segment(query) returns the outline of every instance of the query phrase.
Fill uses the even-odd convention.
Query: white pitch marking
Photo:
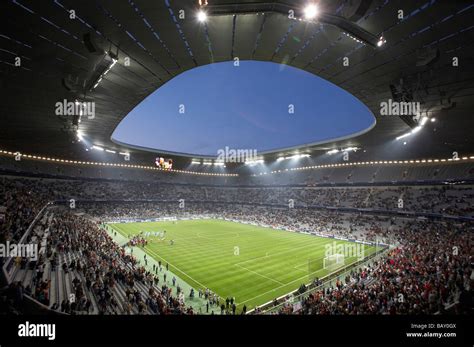
[[[277,283],[281,285],[286,285],[279,281],[266,276],[254,271],[247,268],[243,266],[237,264],[233,264],[246,270],[262,277]]]

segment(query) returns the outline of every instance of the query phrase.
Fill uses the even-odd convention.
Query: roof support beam
[[[335,26],[344,32],[368,45],[376,48],[380,38],[359,26],[355,23],[343,17],[326,13],[320,13],[316,19],[310,20],[304,18],[304,9],[299,7],[294,8],[289,5],[281,3],[262,2],[254,3],[243,2],[241,3],[237,2],[230,4],[209,4],[201,7],[205,9],[207,16],[213,16],[239,14],[277,13],[287,16],[293,11],[295,20],[299,20],[311,23],[323,23]]]

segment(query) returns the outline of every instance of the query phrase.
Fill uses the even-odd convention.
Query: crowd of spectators
[[[285,304],[278,313],[295,314],[424,314],[445,313],[450,309],[459,314],[472,314],[472,292],[473,280],[472,263],[473,245],[472,226],[467,231],[448,223],[434,223],[427,221],[410,221],[394,232],[401,243],[389,252],[387,256],[371,265],[353,272],[343,278],[336,281],[331,287],[318,290],[305,297],[301,305]]]
[[[4,210],[4,215],[0,223],[0,243],[5,243],[7,240],[12,241],[18,241],[25,232],[27,228],[31,223],[42,207],[47,203],[48,195],[45,195],[43,189],[35,189],[35,184],[23,180],[0,178],[0,205]]]
[[[36,274],[32,281],[32,287],[23,288],[21,283],[14,283],[26,294],[54,310],[70,314],[192,314],[193,310],[171,294],[171,289],[165,282],[160,288],[158,277],[140,265],[134,256],[126,253],[125,247],[118,245],[97,223],[66,211],[62,212],[56,209],[53,217],[47,223],[47,231],[45,235],[48,248],[47,253],[42,253],[37,261],[30,261],[27,265],[30,269],[34,269]],[[50,301],[51,283],[53,274],[59,266],[62,272],[70,276],[72,285],[68,296],[60,302]],[[49,266],[49,275],[43,274],[44,269]]]
[[[92,200],[116,200],[120,201],[137,200],[156,200],[177,201],[181,199],[188,201],[207,201],[255,203],[287,206],[291,203],[298,207],[314,206],[360,208],[437,213],[458,216],[474,216],[474,191],[471,185],[417,186],[401,186],[343,187],[305,187],[291,186],[279,187],[259,186],[251,187],[154,184],[149,182],[132,181],[78,180],[11,178],[3,176],[0,180],[1,197],[0,206],[13,203],[22,205],[28,200],[38,202],[38,207],[28,204],[28,208],[20,209],[25,214],[16,219],[11,210],[8,214],[11,221],[7,224],[10,230],[13,222],[19,223],[29,219],[46,199],[71,201]],[[12,198],[16,191],[20,192],[19,197]],[[17,231],[19,227],[12,229]]]
[[[21,268],[30,267],[36,271],[31,286],[24,287],[21,283],[11,283],[2,289],[0,304],[7,312],[22,312],[21,297],[26,294],[57,311],[72,314],[80,313],[193,314],[193,310],[172,294],[171,288],[164,284],[160,286],[155,275],[144,268],[103,230],[98,227],[98,220],[129,219],[133,218],[194,217],[224,218],[280,228],[372,241],[376,238],[396,246],[386,258],[367,268],[338,281],[334,287],[314,292],[306,298],[300,308],[288,303],[279,313],[334,314],[377,314],[432,313],[445,310],[449,303],[457,303],[456,310],[466,312],[467,303],[471,303],[472,267],[472,222],[408,219],[385,215],[374,215],[335,210],[316,210],[308,207],[313,206],[365,208],[430,212],[459,216],[474,216],[474,192],[471,186],[336,187],[255,187],[249,188],[182,185],[155,185],[143,182],[115,182],[0,177],[0,206],[5,207],[5,216],[0,226],[0,242],[18,241],[41,209],[50,200],[65,200],[65,207],[39,221],[28,235],[27,241],[48,245],[38,261],[28,263],[20,259],[16,265]],[[71,275],[74,299],[51,303],[51,280],[44,271],[48,263],[51,270],[58,266]]]

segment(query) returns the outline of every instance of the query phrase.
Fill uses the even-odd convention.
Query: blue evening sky
[[[113,133],[112,138],[123,143],[166,151],[200,155],[216,156],[219,149],[223,149],[227,146],[234,149],[255,149],[259,152],[280,149],[332,139],[353,134],[368,128],[373,124],[374,118],[366,106],[350,94],[329,82],[307,72],[290,66],[267,62],[241,61],[237,68],[232,61],[203,66],[189,70],[169,81],[149,96],[126,116]],[[294,114],[289,114],[289,105],[294,105]],[[180,113],[180,105],[184,105],[184,113]]]

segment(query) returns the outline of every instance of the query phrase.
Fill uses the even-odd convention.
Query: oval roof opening
[[[181,74],[164,84],[133,109],[116,128],[112,136],[113,141],[127,146],[167,153],[206,157],[216,157],[220,151],[226,148],[248,150],[261,154],[351,137],[369,131],[375,124],[375,118],[370,110],[354,96],[333,84],[306,71],[286,65],[255,61],[240,61],[238,65],[231,61],[198,67]]]

